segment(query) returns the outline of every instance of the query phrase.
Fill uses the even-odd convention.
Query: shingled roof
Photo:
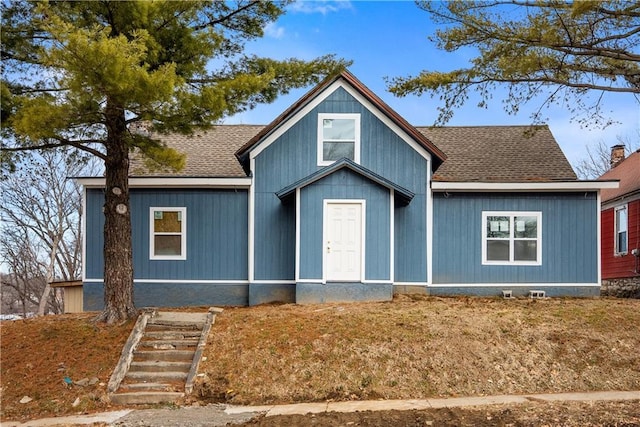
[[[469,126],[467,127],[416,127],[422,133],[446,154],[447,160],[438,168],[433,177],[433,181],[460,182],[486,182],[569,181],[578,179],[547,126]]]
[[[604,174],[598,179],[603,180],[620,180],[619,188],[615,189],[603,189],[601,194],[603,203],[619,198],[631,196],[632,194],[640,192],[640,149],[625,159],[615,167]]]
[[[167,169],[149,171],[143,159],[138,155],[132,156],[130,169],[132,177],[163,177],[167,176],[176,177],[247,177],[234,154],[240,147],[256,135],[265,126],[259,125],[223,125],[214,127],[207,131],[196,132],[192,135],[181,135],[177,134],[165,135],[154,135],[154,137],[170,147],[186,155],[186,163],[184,168],[178,172]]]
[[[433,179],[437,181],[460,182],[484,182],[569,181],[577,179],[575,173],[557,144],[547,126],[471,126],[467,127],[417,127],[416,129],[446,154],[447,159],[435,172]],[[234,153],[264,129],[263,125],[219,125],[206,132],[198,132],[191,136],[178,135],[160,136],[159,140],[187,155],[186,167],[177,173],[169,170],[147,172],[140,158],[132,158],[131,177],[149,176],[196,177],[245,177],[246,175]]]

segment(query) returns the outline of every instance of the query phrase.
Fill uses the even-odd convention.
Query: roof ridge
[[[435,129],[442,129],[465,128],[492,128],[503,127],[507,128],[526,127],[534,127],[547,128],[550,126],[547,124],[531,125],[521,124],[516,125],[460,125],[444,126],[422,125],[414,125],[414,127],[420,129],[424,128]]]

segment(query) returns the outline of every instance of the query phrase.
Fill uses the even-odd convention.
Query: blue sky
[[[368,87],[413,125],[432,125],[437,115],[438,100],[427,95],[398,98],[386,91],[385,77],[415,75],[424,69],[445,71],[466,66],[474,54],[473,49],[452,53],[437,50],[427,37],[437,29],[426,12],[421,10],[411,1],[300,1],[289,6],[285,15],[266,29],[264,38],[248,45],[248,52],[279,59],[290,58],[310,59],[330,53],[353,61],[350,71]],[[546,120],[570,162],[574,164],[585,155],[585,147],[603,140],[609,145],[615,145],[617,135],[628,139],[637,138],[640,122],[640,103],[630,94],[608,94],[603,97],[604,108],[619,122],[604,129],[586,129],[576,122],[572,122],[566,106],[553,106],[545,111]],[[448,124],[453,126],[476,125],[515,125],[531,123],[530,113],[540,107],[541,102],[527,104],[518,115],[510,116],[502,108],[500,94],[496,93],[487,110],[476,107],[478,99],[469,99],[463,108],[458,110]],[[271,104],[259,106],[255,109],[229,118],[225,123],[267,124],[311,88],[294,91]]]

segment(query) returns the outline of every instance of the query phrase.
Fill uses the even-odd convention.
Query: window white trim
[[[625,204],[614,208],[614,256],[620,256],[628,254],[628,206],[629,205]],[[618,222],[618,212],[624,211],[625,217],[624,230]],[[621,248],[619,244],[620,242],[618,237],[622,233],[624,233],[624,248]]]
[[[324,146],[323,131],[323,126],[324,120],[335,119],[339,119],[344,120],[349,119],[354,120],[355,124],[354,139],[354,156],[353,161],[358,164],[360,163],[360,137],[361,133],[360,128],[360,114],[332,113],[318,113],[317,136],[317,162],[318,166],[327,166],[333,164],[335,160],[324,160],[323,151]]]
[[[481,228],[482,236],[482,265],[537,266],[542,265],[542,212],[520,211],[483,211]],[[509,242],[509,260],[500,261],[490,260],[487,259],[487,240],[496,240],[498,239],[488,238],[486,230],[487,218],[492,216],[498,216],[509,217],[509,237],[502,239]],[[536,238],[515,238],[514,233],[515,228],[514,217],[531,216],[536,218],[537,224],[537,234]],[[514,259],[514,242],[522,240],[534,240],[538,243],[536,247],[537,251],[535,261],[518,261]]]
[[[150,207],[149,226],[149,236],[150,260],[186,260],[187,256],[186,252],[187,246],[186,247],[187,238],[186,234],[187,228],[186,224],[187,222],[187,211],[186,207]],[[181,228],[181,232],[163,232],[159,233],[155,232],[154,225],[155,212],[179,212],[181,217],[180,220]],[[181,255],[155,255],[155,239],[153,238],[157,235],[179,235],[181,238]]]

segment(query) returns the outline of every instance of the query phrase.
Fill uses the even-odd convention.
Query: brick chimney
[[[619,144],[611,147],[610,165],[612,169],[614,168],[622,162],[625,158],[625,145]]]

